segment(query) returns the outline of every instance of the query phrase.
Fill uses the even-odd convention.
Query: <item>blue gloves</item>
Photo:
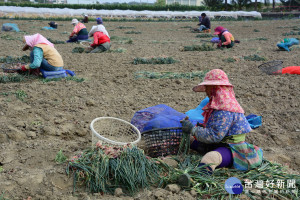
[[[187,134],[191,134],[191,132],[194,126],[189,120],[181,120],[180,122],[182,125],[182,129],[183,133]]]

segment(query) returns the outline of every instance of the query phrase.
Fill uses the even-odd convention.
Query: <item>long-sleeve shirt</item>
[[[201,21],[200,25],[204,25],[206,28],[210,29],[211,28],[210,19],[208,17],[204,17]]]
[[[108,36],[110,39],[110,37],[104,25],[100,24],[101,25],[94,26],[92,27],[89,33],[89,37],[92,37],[94,33],[98,31],[102,32]]]
[[[204,143],[217,143],[221,142],[224,137],[227,136],[242,134],[248,133],[252,130],[247,120],[244,115],[245,114],[219,110],[214,110],[210,116],[207,123],[206,128],[200,127],[194,127],[192,131],[195,135],[195,136],[199,142],[200,141]]]
[[[214,110],[210,116],[206,125],[206,128],[198,127],[194,127],[192,130],[192,134],[194,134],[197,140],[206,143],[218,143],[223,142],[228,144],[232,153],[233,157],[233,165],[235,169],[242,170],[247,170],[252,169],[257,167],[261,164],[263,156],[262,150],[256,146],[248,143],[244,141],[232,142],[225,142],[228,136],[236,136],[248,133],[252,130],[244,114],[220,110]]]
[[[34,45],[32,52],[33,56],[33,60],[31,64],[28,66],[32,69],[35,69],[40,67],[43,60],[43,59],[47,60],[48,64],[54,67],[63,67],[63,61],[61,56],[57,51],[57,50],[50,46],[45,44],[39,44],[35,46]]]
[[[33,62],[28,66],[32,69],[35,69],[40,67],[43,59],[43,51],[42,49],[38,47],[34,47],[33,49],[33,53],[34,57]]]
[[[94,36],[94,40],[93,44],[89,45],[94,48],[95,48],[95,47],[107,42],[110,42],[110,38],[102,32],[98,31],[94,33],[93,36]]]
[[[85,25],[79,22],[77,25],[76,24],[71,34],[70,33],[70,37],[71,37],[76,34],[77,35],[88,35],[88,33]]]

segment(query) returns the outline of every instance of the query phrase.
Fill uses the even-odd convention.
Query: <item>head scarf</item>
[[[211,96],[209,102],[203,109],[204,111],[202,115],[204,116],[204,124],[206,125],[207,122],[209,117],[213,111],[214,110],[221,110],[239,113],[244,113],[244,111],[240,105],[237,101],[235,97],[235,94],[232,86],[230,86],[216,85],[212,90]]]
[[[31,47],[33,48],[35,45],[43,43],[44,44],[50,45],[50,46],[54,47],[54,45],[50,42],[43,36],[40,34],[39,33],[32,35],[24,36],[26,44]]]
[[[219,36],[220,39],[222,35],[222,34],[227,31],[229,31],[227,29],[221,26],[217,26],[219,27],[216,27],[214,31],[216,32],[214,34]]]
[[[99,17],[96,19],[97,23],[98,24],[103,24],[103,21],[101,17]]]
[[[103,33],[109,37],[110,39],[110,37],[107,31],[103,25],[101,23],[100,25],[94,26],[92,28],[89,34],[92,35],[96,32],[100,32],[99,31]]]

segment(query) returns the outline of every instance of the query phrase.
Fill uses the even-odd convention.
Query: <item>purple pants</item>
[[[233,158],[231,150],[227,147],[226,148],[226,144],[207,144],[199,142],[195,140],[191,145],[191,149],[195,150],[201,153],[207,153],[210,151],[216,151],[220,153],[222,157],[222,161],[220,165],[216,168],[229,167],[231,167],[233,163]]]
[[[233,158],[232,153],[230,149],[226,147],[219,147],[213,151],[216,151],[220,153],[222,157],[222,161],[220,165],[217,168],[227,167],[231,167],[233,163]]]

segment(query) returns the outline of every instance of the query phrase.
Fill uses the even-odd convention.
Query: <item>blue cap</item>
[[[101,17],[97,17],[99,18],[96,18],[97,24],[102,24],[103,22],[102,18]]]

